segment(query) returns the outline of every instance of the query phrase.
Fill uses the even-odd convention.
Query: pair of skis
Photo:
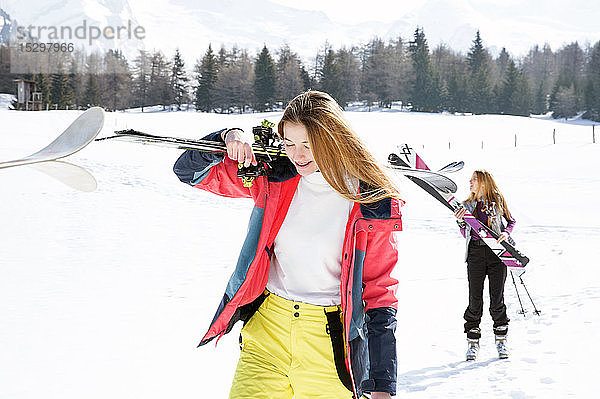
[[[160,136],[129,129],[130,130],[115,131],[114,135],[97,139],[96,141],[110,140],[114,140],[161,146],[180,149],[207,152],[227,153],[226,144],[217,142],[199,139],[190,139],[166,136]],[[405,175],[417,177],[427,181],[436,190],[445,193],[452,193],[456,192],[457,188],[456,184],[450,179],[439,172],[453,172],[462,169],[462,163],[454,162],[441,169],[437,172],[389,163],[388,167],[392,168]],[[259,161],[269,161],[281,157],[287,157],[283,149],[282,145],[264,145],[258,142],[252,144],[253,152]]]

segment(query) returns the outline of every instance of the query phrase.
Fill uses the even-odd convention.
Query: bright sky
[[[305,0],[301,1],[295,0],[271,0],[272,2],[299,9],[310,10],[319,10],[325,12],[330,19],[340,23],[356,23],[375,20],[385,22],[391,22],[423,4],[427,0],[373,0],[369,1],[343,0]]]

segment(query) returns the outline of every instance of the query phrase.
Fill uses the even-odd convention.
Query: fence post
[[[481,148],[483,151],[484,146],[484,142],[482,139],[481,144]]]
[[[515,136],[514,145],[516,149],[517,146],[517,135],[515,132]]]
[[[595,145],[595,125],[592,125],[593,129],[593,142]]]
[[[556,144],[555,135],[555,129],[553,129],[553,144]]]
[[[451,144],[450,140],[448,144],[449,150],[451,149]]]

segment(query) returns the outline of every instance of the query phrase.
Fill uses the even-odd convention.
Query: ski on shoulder
[[[96,141],[113,140],[155,145],[179,149],[190,150],[205,152],[215,152],[226,153],[227,149],[224,143],[207,140],[197,139],[191,139],[178,137],[155,135],[131,129],[126,130],[115,131],[113,136],[96,139]],[[252,146],[254,153],[258,156],[267,156],[274,157],[285,156],[282,146],[265,145],[255,142]]]
[[[115,131],[114,135],[97,139],[95,141],[113,140],[146,144],[193,151],[225,153],[228,152],[224,143],[207,140],[176,137],[151,134],[131,129],[125,130]],[[256,156],[259,161],[270,161],[282,157],[287,157],[282,144],[276,140],[269,139],[265,140],[264,135],[272,135],[272,131],[270,131],[263,126],[253,128],[254,137],[256,141],[252,144],[252,148]],[[387,167],[405,175],[417,176],[426,181],[438,190],[447,193],[452,193],[456,192],[457,188],[456,184],[445,176],[433,171],[412,168],[393,164],[388,162]],[[443,172],[452,172],[458,170],[462,167],[462,163],[454,162],[439,170]]]

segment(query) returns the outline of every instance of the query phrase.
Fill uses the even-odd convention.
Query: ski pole
[[[521,308],[521,310],[519,313],[523,314],[525,318],[525,314],[526,312],[525,309],[523,307],[518,290],[514,277],[512,270],[510,272],[513,284],[514,285],[516,294]],[[522,279],[521,280],[522,282]]]
[[[529,293],[525,284],[521,276],[519,276],[520,281],[524,288],[533,306],[534,310],[534,314],[538,315],[538,317],[541,313],[541,311],[537,309],[530,294]]]

